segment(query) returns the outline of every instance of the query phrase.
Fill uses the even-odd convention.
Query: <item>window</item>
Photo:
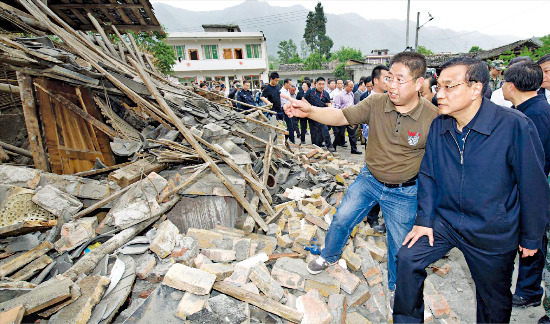
[[[193,82],[196,82],[197,80],[197,78],[195,77],[183,77],[178,79],[181,84],[184,85],[191,86]]]
[[[251,89],[260,89],[260,77],[257,75],[251,75],[247,76],[244,76],[244,80],[246,81],[247,80],[251,82]]]
[[[193,50],[190,49],[189,52],[189,59],[192,60],[199,60],[198,52],[199,51],[195,49]]]
[[[235,55],[235,59],[243,59],[243,52],[241,48],[237,49],[234,49]]]
[[[248,58],[260,58],[260,45],[258,44],[252,44],[250,45],[246,45],[247,57]]]
[[[215,77],[214,78],[214,79],[218,84],[225,83],[225,77],[223,76],[217,76]]]
[[[203,47],[204,49],[205,59],[218,59],[218,52],[217,45],[204,45]]]
[[[180,61],[185,60],[185,46],[183,45],[177,45],[173,46],[176,57],[176,59]]]
[[[226,59],[233,59],[232,50],[230,49],[223,49],[223,58]]]
[[[205,82],[209,88],[212,88],[213,86],[212,77],[205,77],[204,83]]]
[[[234,76],[228,76],[228,82],[227,86],[230,88],[233,84],[233,81],[237,78]]]

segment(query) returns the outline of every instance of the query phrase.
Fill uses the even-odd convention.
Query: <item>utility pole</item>
[[[408,0],[407,9],[407,14],[406,31],[406,49],[410,48],[409,47],[409,25],[410,7],[410,0]]]
[[[417,21],[416,28],[415,47],[415,52],[419,51],[418,50],[418,37],[419,31],[423,26],[435,18],[428,12],[429,18],[430,19],[420,26],[419,27],[419,22],[420,12],[417,12]]]

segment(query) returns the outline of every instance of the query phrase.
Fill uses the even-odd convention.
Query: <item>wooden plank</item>
[[[125,40],[118,30],[113,24],[111,27],[120,40],[120,42],[124,45],[132,57],[136,60],[137,60],[137,56],[135,54],[133,50],[130,46]]]
[[[82,109],[77,106],[71,102],[61,95],[55,94],[47,90],[39,84],[35,83],[36,86],[46,93],[51,97],[90,123],[99,130],[107,135],[112,138],[119,137],[118,133],[106,125],[96,119]]]
[[[155,31],[162,32],[162,28],[160,26],[144,25],[135,25],[127,24],[129,25],[116,24],[117,28],[121,31],[133,31],[138,33],[141,32],[151,32]],[[78,27],[83,30],[95,30],[95,27],[91,24],[87,25],[82,25]]]
[[[35,259],[43,255],[49,251],[53,248],[53,244],[49,241],[45,241],[36,247],[25,253],[3,264],[0,268],[0,277],[4,277],[16,271]]]
[[[51,172],[58,174],[63,174],[63,170],[61,158],[57,149],[59,138],[57,131],[56,121],[56,117],[51,103],[51,99],[49,95],[38,89],[37,94],[39,102],[39,109],[42,120],[42,126],[44,130],[45,138],[45,143],[48,148],[49,159]],[[40,84],[43,88],[47,87],[48,81],[41,78],[36,78],[33,84]]]
[[[151,162],[146,159],[141,159],[131,164],[126,166],[125,166],[109,174],[108,179],[115,182],[122,188],[124,188],[146,176],[152,172],[158,172],[165,168],[165,164]]]
[[[93,36],[98,45],[100,46],[103,52],[110,55],[110,54],[109,50],[104,42],[99,35],[98,35],[94,33]]]
[[[81,100],[84,110],[90,115],[97,120],[105,124],[103,117],[95,103],[93,99],[91,90],[87,87],[78,87],[74,90]],[[101,133],[96,133],[95,138],[99,147],[99,149],[103,156],[100,160],[107,166],[114,166],[116,162],[111,149],[110,145],[110,141],[108,137]]]
[[[53,262],[53,259],[46,255],[43,255],[37,259],[33,261],[23,268],[11,276],[10,278],[17,281],[26,281],[32,277],[49,264]]]
[[[214,282],[213,289],[214,289],[222,293],[238,299],[249,303],[268,312],[275,314],[291,322],[300,323],[304,314],[290,307],[279,303],[270,298],[250,292],[246,290],[223,281]]]
[[[33,83],[32,76],[18,72],[16,73],[19,86],[22,89],[20,93],[24,117],[31,151],[35,168],[48,172],[50,171],[49,163],[44,148],[43,140],[40,131],[37,112],[36,100],[32,86]]]
[[[190,176],[182,183],[177,186],[176,187],[165,194],[159,196],[157,201],[160,203],[160,202],[167,201],[169,197],[176,193],[187,186],[188,185],[198,177],[198,175],[207,168],[209,163],[206,163],[201,166]]]
[[[80,172],[73,174],[74,176],[85,177],[99,174],[114,170],[130,164],[135,162],[129,161],[131,162],[127,162],[107,167],[102,169],[94,170]]]
[[[238,128],[234,131],[237,132],[239,134],[243,135],[261,143],[263,143],[265,146],[267,143],[268,142],[264,140],[245,131],[241,129]],[[295,154],[287,150],[282,148],[279,146],[275,145],[274,148],[274,149],[279,151],[289,156],[294,157],[295,157]]]
[[[210,162],[209,166],[221,181],[237,200],[247,211],[264,231],[268,231],[267,225],[258,213],[256,209],[236,190],[227,177],[222,171],[214,162],[208,154],[195,138],[194,134],[187,128],[165,101],[142,67],[134,60],[130,58],[130,61],[153,96],[157,101],[164,112],[170,116],[172,122],[201,157],[206,162]]]
[[[81,21],[83,25],[89,24],[89,20],[85,17],[85,14],[82,14],[80,10],[85,11],[84,9],[74,8],[75,9],[71,8],[71,12]],[[79,25],[75,26],[76,27]]]
[[[130,10],[134,13],[135,17],[139,20],[140,24],[144,26],[147,26],[147,24],[140,12],[139,9],[135,8],[130,8]],[[134,4],[133,0],[126,0],[125,2],[129,4]],[[119,28],[122,30],[125,30],[121,28]]]
[[[25,315],[28,315],[49,307],[58,303],[71,297],[71,287],[73,284],[72,280],[65,278],[60,280],[54,279],[48,281],[38,286],[29,292],[25,294],[7,301],[0,304],[0,311],[6,310],[22,304],[25,308]]]
[[[32,153],[28,151],[1,141],[0,142],[0,147],[1,147],[7,150],[18,154],[26,157],[33,158],[33,157]]]
[[[141,66],[145,68],[145,66],[144,62],[142,58],[142,54],[138,47],[132,34],[128,33],[127,35],[134,49],[134,51],[138,60],[141,65]]]
[[[268,181],[270,167],[271,161],[272,152],[273,148],[272,149],[273,144],[272,140],[272,136],[270,134],[269,139],[269,140],[266,146],[264,157],[264,164],[262,180],[263,185],[266,186]]]
[[[22,320],[25,313],[25,307],[22,305],[20,305],[16,307],[6,311],[0,313],[0,324],[17,324],[21,323]]]
[[[120,58],[112,43],[111,43],[104,30],[99,24],[98,22],[89,11],[88,13],[88,17],[97,30],[100,34],[108,49],[114,57],[118,59]],[[109,5],[107,4],[102,4],[102,6]]]
[[[143,8],[151,20],[151,22],[155,25],[159,25],[159,23],[154,13],[148,0],[139,0],[139,1],[143,6]]]

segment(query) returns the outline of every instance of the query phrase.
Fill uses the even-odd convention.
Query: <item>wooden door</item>
[[[44,130],[44,135],[52,172],[58,174],[71,174],[92,169],[97,157],[109,167],[115,164],[110,145],[109,138],[103,133],[94,128],[91,124],[72,111],[53,99],[39,88],[35,88],[39,102],[40,119]],[[52,93],[61,95],[79,107],[99,121],[104,122],[92,98],[90,90],[84,87],[75,87],[52,80],[36,77],[35,82]]]
[[[223,55],[224,59],[233,59],[232,50],[230,49],[223,49]]]

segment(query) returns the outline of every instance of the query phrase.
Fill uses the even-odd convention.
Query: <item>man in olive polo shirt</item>
[[[388,284],[391,291],[395,291],[396,273],[396,255],[407,234],[413,227],[417,208],[417,176],[425,148],[426,139],[431,122],[438,114],[436,107],[419,95],[426,69],[426,60],[421,54],[410,52],[403,52],[394,56],[390,62],[390,72],[384,81],[388,86],[388,93],[371,95],[356,105],[343,109],[313,107],[307,103],[293,100],[291,104],[285,105],[284,110],[290,116],[307,117],[321,123],[336,126],[362,124],[368,124],[370,128],[366,153],[366,165],[349,188],[330,225],[321,256],[308,264],[308,271],[313,274],[319,273],[339,260],[353,227],[364,219],[374,204],[379,203],[385,219],[388,238]]]

